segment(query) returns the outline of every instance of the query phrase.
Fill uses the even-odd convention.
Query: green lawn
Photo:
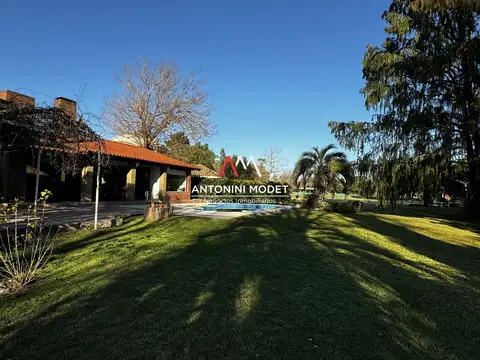
[[[366,213],[350,216],[318,212],[293,211],[275,215],[224,220],[175,217],[163,223],[147,223],[136,220],[121,227],[99,232],[80,232],[70,234],[59,242],[54,257],[32,289],[24,297],[0,297],[0,358],[17,360],[36,359],[376,359],[478,359],[480,343],[480,236],[466,224],[435,218]]]

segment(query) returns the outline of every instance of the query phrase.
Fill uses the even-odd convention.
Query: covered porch
[[[106,164],[100,167],[99,202],[124,202],[154,200],[168,198],[170,202],[181,202],[190,200],[192,175],[191,170],[197,170],[196,166],[185,163],[178,160],[151,150],[108,140],[103,140],[101,152],[109,158]],[[41,162],[39,181],[39,190],[48,189],[53,193],[52,202],[90,202],[95,201],[98,168],[96,163],[86,166],[78,173],[74,175],[59,172],[44,158]],[[35,195],[36,169],[26,164],[36,164],[36,156],[27,161],[23,162],[23,176],[27,179],[22,182],[17,182],[23,190],[18,192],[18,198],[33,202]],[[82,145],[86,151],[98,152],[98,143],[85,143]]]
[[[184,201],[190,199],[191,189],[191,171],[187,169],[139,162],[135,163],[131,163],[127,161],[113,159],[108,167],[101,169],[100,180],[99,201],[125,201],[156,200],[161,199],[167,196],[170,201]],[[87,166],[82,171],[81,178],[80,201],[85,202],[95,201],[97,168],[93,166]]]

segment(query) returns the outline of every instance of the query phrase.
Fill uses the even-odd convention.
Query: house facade
[[[101,153],[108,156],[108,165],[101,171],[100,184],[100,201],[126,201],[156,199],[167,196],[171,202],[185,201],[190,200],[192,179],[191,172],[197,169],[194,165],[188,164],[168,156],[143,148],[132,145],[106,140],[100,143],[96,142],[80,144],[84,151],[97,152],[101,145]],[[82,169],[81,180],[81,192],[80,197],[81,201],[94,201],[97,168],[93,165]]]
[[[173,202],[190,201],[192,172],[199,169],[195,166],[145,148],[109,140],[104,140],[100,142],[88,142],[80,143],[80,151],[87,153],[97,153],[101,147],[101,152],[108,160],[104,166],[100,166],[100,178],[99,201],[133,201],[164,198],[166,196]],[[87,202],[95,200],[98,166],[93,163],[72,174],[61,173],[50,164],[47,158],[40,160],[40,172],[37,171],[37,153],[31,149],[6,147],[6,144],[0,144],[0,176],[1,182],[0,193],[4,201],[10,201],[16,198],[25,201],[33,201],[35,196],[35,184],[38,173],[40,190],[47,189],[53,193],[52,201]],[[12,91],[0,91],[0,101],[7,101],[14,102],[19,106],[26,103],[30,106],[35,104],[35,99]],[[59,108],[66,113],[76,117],[76,101],[61,97],[55,99],[54,106]]]

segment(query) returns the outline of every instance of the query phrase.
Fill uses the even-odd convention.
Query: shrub
[[[317,207],[319,200],[319,196],[316,194],[312,193],[307,196],[304,205],[307,208],[311,208],[309,209],[315,208]]]
[[[318,202],[318,208],[322,210],[327,212],[331,212],[333,211],[335,206],[338,203],[332,203],[324,200]]]
[[[355,212],[359,212],[363,210],[364,206],[364,204],[363,202],[358,200],[353,200],[355,201],[348,201],[349,204],[350,202],[353,209]]]
[[[332,202],[328,201],[322,201],[318,202],[318,208],[327,212],[346,213],[344,214],[353,213],[357,213],[363,209],[363,203],[360,201],[354,200],[356,201],[350,201],[342,202],[336,201]]]
[[[345,202],[341,202],[343,203],[339,203],[335,211],[339,213],[346,213],[344,214],[354,213],[356,212],[354,208],[351,203]]]
[[[359,201],[355,200],[356,201],[351,201],[336,203],[333,211],[340,213],[350,214],[351,213],[356,213],[362,210],[363,208],[363,203]]]
[[[38,273],[48,260],[52,252],[55,235],[50,234],[50,230],[46,229],[44,223],[44,210],[47,199],[53,194],[46,190],[41,193],[40,203],[42,204],[42,210],[39,215],[32,207],[28,208],[25,228],[21,229],[19,223],[19,204],[16,200],[13,204],[5,204],[1,206],[2,223],[7,223],[13,220],[13,230],[5,226],[4,234],[0,233],[0,271],[5,279],[4,282],[9,292],[20,292],[29,284],[36,279]]]
[[[242,179],[238,179],[216,178],[202,178],[200,182],[200,185],[215,185],[213,186],[219,185],[223,186],[224,185],[247,185],[245,186],[254,185],[261,185],[266,183],[260,181],[254,180]]]

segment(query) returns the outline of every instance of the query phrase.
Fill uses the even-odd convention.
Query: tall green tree
[[[184,132],[178,132],[171,135],[165,143],[165,146],[162,147],[161,151],[179,160],[185,161],[189,158],[190,144],[190,139],[186,136]]]
[[[224,162],[226,157],[226,153],[224,148],[221,148],[218,159],[217,158],[216,169],[217,170],[219,171],[223,165]]]
[[[346,123],[332,122],[328,124],[339,143],[349,149],[357,149],[360,155],[376,155],[376,161],[381,162],[384,170],[391,174],[406,168],[404,158],[428,159],[426,167],[424,159],[416,165],[416,172],[426,180],[434,168],[439,179],[451,175],[450,171],[456,163],[466,160],[469,204],[480,208],[480,73],[479,8],[457,0],[453,9],[446,1],[435,1],[393,0],[389,8],[384,14],[386,38],[381,46],[369,46],[365,54],[363,73],[366,83],[361,92],[365,95],[367,109],[377,112],[372,122],[361,123],[355,122]],[[383,188],[386,197],[397,196],[388,186]],[[424,191],[433,185],[423,182]],[[442,157],[430,156],[441,151]],[[432,188],[440,187],[437,181]]]
[[[189,162],[193,164],[200,164],[205,166],[211,169],[215,169],[215,160],[216,156],[214,152],[210,149],[208,144],[201,144],[199,141],[190,147]]]
[[[208,144],[201,144],[199,141],[192,146],[189,139],[184,132],[173,133],[167,141],[161,151],[177,159],[193,164],[200,164],[212,169],[215,167],[215,153],[209,148]]]

